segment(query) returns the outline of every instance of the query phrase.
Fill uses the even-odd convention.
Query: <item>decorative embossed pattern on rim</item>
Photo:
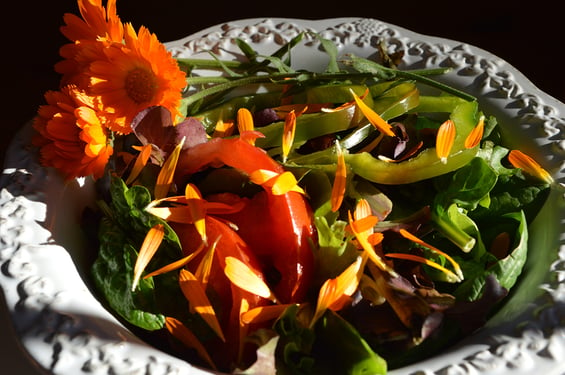
[[[175,56],[194,56],[211,50],[225,58],[235,58],[233,37],[244,38],[261,52],[268,53],[302,31],[314,31],[335,42],[340,53],[351,52],[364,56],[372,54],[378,41],[383,38],[391,51],[405,51],[405,68],[451,67],[452,71],[441,79],[478,97],[484,111],[497,117],[509,142],[536,156],[559,182],[533,226],[531,240],[535,254],[530,256],[522,281],[507,305],[478,332],[437,356],[401,369],[393,370],[390,374],[531,374],[533,370],[557,375],[565,373],[562,357],[565,350],[565,235],[561,233],[565,219],[565,198],[562,191],[565,178],[565,105],[539,90],[525,77],[504,61],[481,49],[451,40],[425,36],[373,19],[344,18],[313,21],[290,19],[252,19],[235,21],[209,28],[168,45]],[[4,170],[0,180],[0,281],[19,339],[34,360],[51,373],[64,375],[89,374],[203,374],[208,373],[148,346],[123,327],[94,297],[90,289],[86,266],[89,260],[88,244],[84,243],[79,221],[82,209],[92,201],[93,193],[89,181],[80,180],[64,183],[53,171],[42,168],[30,146],[31,127],[27,126],[19,133],[8,151]],[[324,58],[315,39],[309,36],[305,44],[295,52],[294,61],[300,67],[323,68]]]

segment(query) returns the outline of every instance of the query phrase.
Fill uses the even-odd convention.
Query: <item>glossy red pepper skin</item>
[[[266,273],[273,267],[278,273],[276,281],[271,280],[273,292],[282,303],[302,302],[304,299],[313,275],[314,261],[312,247],[316,242],[316,234],[311,209],[304,195],[291,191],[282,195],[275,195],[267,188],[247,201],[244,209],[237,213],[221,216],[235,223],[238,228],[238,234],[258,257]],[[260,149],[239,138],[226,139],[214,138],[207,142],[188,149],[181,155],[177,167],[177,173],[180,180],[209,166],[218,167],[226,164],[249,175],[258,169],[263,169],[280,173],[284,172],[284,168]],[[220,201],[228,198],[217,195],[214,199]]]

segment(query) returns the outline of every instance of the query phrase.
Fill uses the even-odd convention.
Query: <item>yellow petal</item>
[[[347,172],[344,155],[339,142],[336,142],[337,162],[335,175],[331,193],[331,209],[334,213],[339,209],[343,201],[346,189],[346,182]]]
[[[454,140],[455,140],[456,130],[454,122],[451,120],[447,120],[440,125],[436,138],[436,153],[441,162],[445,164],[453,146]]]
[[[185,196],[189,203],[188,208],[191,214],[194,219],[194,224],[197,231],[200,235],[203,242],[207,244],[207,236],[206,232],[205,221],[206,211],[204,202],[200,193],[196,186],[192,184],[187,184],[185,188]]]
[[[189,271],[185,269],[181,269],[179,275],[179,285],[184,296],[189,302],[190,310],[200,315],[203,319],[214,331],[223,342],[225,339],[223,333],[212,306],[199,280]]]
[[[234,121],[226,120],[219,119],[216,124],[214,130],[213,137],[216,138],[228,137],[232,135],[235,127]]]
[[[233,257],[226,257],[225,261],[226,265],[224,271],[225,274],[231,282],[240,288],[249,292],[265,298],[275,300],[275,298],[268,286],[261,277],[254,272],[244,263],[238,259]]]
[[[215,251],[217,244],[221,237],[218,237],[211,246],[209,246],[208,250],[205,254],[198,267],[195,273],[195,275],[200,281],[205,291],[208,284],[209,278],[211,271],[212,265],[214,258]]]
[[[209,366],[215,370],[216,370],[216,367],[208,353],[206,349],[198,339],[183,323],[176,319],[171,317],[165,317],[165,327],[171,334],[173,336],[182,342],[187,347],[195,349],[198,354],[202,359],[206,361]]]
[[[392,131],[392,126],[381,117],[360,98],[351,90],[350,90],[354,98],[356,104],[363,114],[372,125],[378,130],[382,133],[393,137],[397,135]]]
[[[462,281],[464,277],[459,265],[454,259],[444,252],[431,245],[420,239],[411,233],[404,229],[400,229],[399,232],[403,237],[412,241],[446,258],[452,265],[456,273],[458,278]]]
[[[525,172],[549,184],[553,183],[553,178],[550,173],[539,165],[533,158],[522,152],[518,150],[511,150],[508,156],[509,162],[516,168],[520,168]]]
[[[184,142],[184,137],[179,144],[175,148],[169,156],[163,165],[158,175],[155,188],[155,198],[158,199],[164,198],[168,193],[173,180],[174,175],[179,156],[183,146]]]
[[[131,290],[133,291],[137,288],[141,275],[152,258],[160,245],[164,236],[164,227],[162,224],[158,224],[150,229],[147,234],[143,242],[134,266],[134,276]]]
[[[139,175],[146,164],[151,154],[152,147],[150,143],[141,147],[140,153],[138,155],[126,182],[125,181],[126,185],[130,185]]]
[[[368,231],[357,231],[357,226],[354,221],[351,212],[348,212],[349,220],[349,228],[351,229],[357,240],[367,255],[377,267],[393,276],[397,277],[397,273],[384,262],[384,261],[376,252],[369,240],[369,235],[372,234]]]
[[[290,171],[286,171],[281,174],[277,176],[275,182],[272,187],[272,191],[273,195],[283,195],[290,191],[293,191],[301,194],[305,194],[302,188],[299,186],[297,181],[294,175]]]
[[[425,264],[432,267],[437,269],[445,273],[447,277],[447,282],[461,282],[462,280],[456,274],[437,263],[430,260],[426,258],[410,254],[400,253],[387,253],[386,256],[392,258],[402,259],[409,260]]]
[[[260,306],[252,309],[244,313],[241,318],[242,322],[246,324],[257,323],[261,323],[273,320],[278,318],[290,305],[288,304],[274,304],[276,305]]]
[[[178,269],[185,266],[187,264],[199,254],[204,248],[204,243],[201,243],[197,250],[186,256],[174,262],[160,268],[159,269],[145,275],[144,279],[162,274]]]
[[[252,115],[250,111],[246,108],[242,107],[237,112],[237,122],[238,130],[240,134],[254,130],[254,124]],[[248,142],[253,145],[255,144],[255,139],[247,139],[247,143]]]
[[[271,189],[271,192],[275,195],[283,195],[290,191],[294,191],[299,193],[304,194],[303,189],[298,186],[298,183],[294,175],[290,172],[286,171],[281,174],[269,170],[259,169],[249,174],[250,181],[254,183]]]
[[[294,110],[292,110],[286,115],[283,129],[282,144],[283,158],[283,162],[286,162],[287,157],[290,152],[294,140],[296,125],[296,115]]]
[[[326,280],[320,289],[315,313],[311,324],[314,324],[323,314],[327,309],[338,310],[342,308],[343,306],[344,297],[350,297],[357,289],[363,270],[364,258],[358,257],[355,262],[354,262],[343,271],[340,275],[333,279]]]
[[[476,126],[474,127],[465,140],[464,146],[468,149],[473,148],[479,144],[482,138],[484,131],[484,120],[485,120],[484,116],[481,116]]]

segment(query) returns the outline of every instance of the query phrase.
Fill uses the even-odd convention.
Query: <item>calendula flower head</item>
[[[112,120],[108,125],[113,131],[125,134],[131,132],[130,124],[133,119],[141,110],[153,106],[162,106],[168,109],[175,117],[181,115],[178,109],[181,98],[181,93],[186,84],[184,72],[179,69],[178,65],[170,53],[148,29],[142,27],[137,35],[131,24],[127,24],[125,30],[125,46],[113,44],[104,50],[105,59],[98,60],[91,63],[89,67],[90,83],[90,93],[95,97],[98,109],[107,113]]]
[[[69,179],[91,175],[96,178],[102,177],[109,158],[114,152],[102,120],[93,108],[88,96],[74,86],[68,86],[59,91],[51,91],[44,94],[47,104],[40,107],[33,126],[39,134],[34,140],[34,144],[40,147],[40,159],[43,165],[57,168]]]

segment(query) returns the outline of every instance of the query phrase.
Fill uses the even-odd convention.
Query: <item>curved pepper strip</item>
[[[399,163],[393,163],[381,160],[366,152],[353,154],[345,153],[345,161],[352,172],[372,182],[391,185],[411,183],[435,177],[455,170],[465,165],[475,157],[479,147],[466,149],[464,145],[466,138],[478,121],[479,115],[477,102],[465,102],[456,106],[450,116],[456,126],[456,136],[449,156],[446,163],[442,163],[436,154],[435,148],[427,148],[414,157]],[[335,147],[319,152],[297,158],[290,161],[297,164],[330,172],[335,171]]]
[[[303,301],[313,275],[314,260],[311,244],[315,239],[315,229],[311,209],[306,199],[302,194],[292,191],[279,195],[273,195],[269,188],[266,188],[248,201],[246,207],[238,214],[222,216],[232,221],[239,227],[238,233],[264,264],[264,269],[275,268],[281,278],[272,286],[273,290],[280,302],[285,303]],[[253,146],[241,138],[224,139],[215,138],[186,150],[180,158],[177,167],[177,177],[181,180],[209,166],[216,167],[227,165],[248,174],[260,169],[268,170],[278,173],[283,173],[285,168],[267,155],[264,150]]]

